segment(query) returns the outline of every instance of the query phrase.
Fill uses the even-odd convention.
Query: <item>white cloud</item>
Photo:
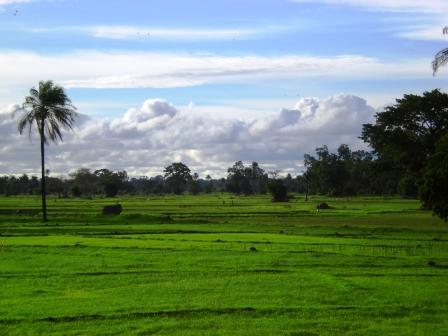
[[[235,40],[243,40],[260,38],[264,38],[270,34],[275,34],[292,28],[285,26],[268,26],[257,28],[209,28],[205,27],[195,28],[171,28],[142,26],[124,25],[98,25],[96,26],[63,26],[47,28],[48,27],[38,28],[23,28],[22,31],[34,33],[75,33],[87,35],[97,38],[119,40],[137,40],[146,41],[157,40],[180,41],[212,41]]]
[[[410,11],[415,12],[438,13],[446,13],[448,10],[448,2],[445,0],[429,0],[425,1],[417,0],[378,0],[374,1],[370,0],[289,0],[293,2],[304,3],[322,3],[334,5],[346,5],[357,6],[375,10],[394,11]]]
[[[398,33],[398,36],[408,39],[415,40],[442,41],[447,41],[448,37],[443,34],[443,30],[444,24],[440,22],[440,24],[428,26],[425,25],[416,27],[404,28],[402,32]]]
[[[26,3],[34,1],[35,0],[0,0],[0,6],[3,5],[13,4],[18,3]]]
[[[173,161],[184,161],[195,171],[212,173],[215,177],[224,175],[227,167],[237,160],[256,161],[266,165],[270,170],[279,169],[283,171],[296,172],[300,170],[304,153],[312,153],[315,147],[326,144],[333,148],[341,143],[347,143],[356,147],[363,146],[358,138],[362,124],[371,121],[375,111],[361,98],[349,95],[338,95],[321,100],[314,98],[302,98],[293,109],[283,109],[278,113],[272,113],[266,117],[253,120],[223,119],[205,116],[192,115],[187,111],[181,111],[164,100],[152,99],[145,101],[141,107],[129,109],[122,117],[111,119],[90,118],[82,115],[73,134],[66,134],[63,144],[48,146],[48,168],[55,173],[66,173],[82,166],[94,168],[126,169],[131,175],[154,174],[161,173],[164,166]],[[17,135],[16,120],[11,119],[10,114],[2,113],[0,117],[0,146],[1,150],[0,173],[8,173],[37,172],[39,165],[38,141],[29,142],[26,136]]]
[[[254,37],[263,33],[267,33],[272,29],[204,29],[206,28],[198,29],[185,28],[181,29],[148,27],[126,26],[94,26],[96,27],[85,28],[83,29],[93,36],[98,38],[117,39],[147,39],[182,40],[221,40],[244,39]]]
[[[2,78],[0,89],[30,87],[43,78],[50,78],[69,88],[165,88],[194,86],[211,83],[228,82],[246,82],[276,79],[319,77],[327,79],[382,79],[389,78],[400,79],[431,78],[430,59],[424,59],[395,62],[386,62],[373,58],[356,55],[342,55],[333,57],[289,56],[266,57],[260,56],[228,56],[187,54],[183,55],[160,53],[104,52],[82,51],[56,55],[46,55],[28,52],[12,51],[2,51],[0,55],[0,71]]]

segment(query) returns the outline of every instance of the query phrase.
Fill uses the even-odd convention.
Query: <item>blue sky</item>
[[[448,44],[441,30],[448,21],[448,2],[440,0],[419,1],[415,0],[317,0],[223,0],[219,1],[177,0],[152,1],[134,0],[97,1],[79,0],[28,1],[0,0],[0,110],[8,111],[11,105],[20,103],[28,90],[41,79],[52,79],[65,87],[80,112],[93,118],[120,119],[132,108],[138,109],[148,100],[160,99],[173,106],[181,113],[197,118],[218,118],[230,120],[258,121],[263,118],[276,118],[282,109],[295,109],[310,96],[323,101],[340,94],[357,96],[365,100],[368,106],[376,109],[407,93],[418,93],[436,88],[447,89],[446,69],[433,77],[430,65],[433,55]],[[309,148],[320,143],[303,146]],[[317,138],[313,142],[326,140]]]

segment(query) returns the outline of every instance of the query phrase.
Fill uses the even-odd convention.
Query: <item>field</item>
[[[0,335],[282,335],[301,336],[324,335],[447,335],[448,326],[448,224],[419,209],[419,203],[412,200],[373,198],[334,199],[314,197],[306,203],[301,195],[288,204],[272,204],[267,196],[235,197],[223,193],[204,196],[172,196],[124,198],[115,200],[49,199],[50,222],[43,224],[33,210],[39,208],[39,197],[0,197]],[[124,208],[123,214],[116,217],[102,217],[102,205],[120,202]],[[317,212],[314,207],[322,200],[335,208]]]

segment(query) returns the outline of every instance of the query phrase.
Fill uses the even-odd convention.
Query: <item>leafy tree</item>
[[[99,181],[98,177],[87,168],[80,168],[76,172],[69,174],[72,179],[71,183],[73,186],[77,186],[79,188],[80,194],[86,196],[90,196],[94,195],[97,191],[99,187]],[[73,187],[72,190],[73,192]]]
[[[296,189],[295,191],[301,194],[303,194],[307,192],[307,183],[306,174],[302,174],[304,175],[298,175],[295,180],[296,180],[295,183]]]
[[[275,179],[270,181],[268,185],[268,189],[272,196],[272,201],[275,202],[288,202],[289,200],[287,188],[280,179]]]
[[[384,193],[381,183],[378,188],[377,179],[373,173],[373,166],[375,162],[371,153],[364,151],[351,151],[349,147],[343,144],[338,148],[337,153],[330,153],[326,145],[316,149],[317,157],[312,156],[308,154],[305,155],[305,166],[307,170],[303,175],[297,178],[298,188],[298,192],[312,193],[316,193],[339,196],[340,195],[347,195]]]
[[[65,182],[61,179],[56,177],[52,177],[46,176],[47,191],[50,193],[57,193],[59,198],[68,196],[67,195],[67,191]]]
[[[244,165],[242,161],[237,161],[232,167],[228,168],[227,173],[228,171],[227,182],[227,187],[228,191],[233,193],[236,194],[241,194],[242,192],[242,183],[245,178],[245,169]]]
[[[198,195],[201,191],[201,186],[199,181],[199,177],[197,173],[194,173],[188,181],[188,186],[189,192],[193,195]]]
[[[253,162],[248,172],[250,176],[250,182],[252,191],[255,193],[266,194],[267,190],[268,177],[264,170],[261,168],[257,162]]]
[[[205,192],[207,193],[211,193],[213,190],[213,181],[211,176],[209,175],[206,176]]]
[[[187,183],[191,178],[191,171],[188,166],[181,162],[176,162],[178,163],[173,163],[164,169],[164,176],[168,185],[169,190],[176,194],[182,194],[185,190]]]
[[[339,154],[337,155],[329,152],[328,148],[326,145],[316,149],[317,158],[307,154],[305,156],[305,167],[307,167],[307,172],[308,182],[311,193],[318,193],[336,196],[345,194],[345,187],[349,179],[349,174],[345,166],[344,155],[350,156],[351,153],[345,153],[347,146],[342,144],[339,150]]]
[[[437,144],[435,152],[430,159],[425,171],[422,185],[420,189],[420,197],[425,208],[430,209],[438,216],[448,222],[448,143],[448,133]]]
[[[448,95],[437,90],[424,92],[422,96],[410,94],[398,99],[395,105],[386,107],[385,111],[376,114],[376,124],[364,124],[361,138],[372,147],[380,166],[387,167],[388,176],[386,184],[394,183],[406,190],[407,196],[416,196],[419,183],[426,163],[434,151],[435,145],[448,131]]]
[[[94,174],[98,177],[100,185],[102,185],[104,192],[106,197],[112,197],[110,198],[116,197],[119,191],[124,185],[128,178],[126,171],[122,171],[114,172],[106,169],[95,170]]]
[[[263,169],[260,168],[257,162],[253,162],[249,167],[244,166],[243,161],[237,161],[234,165],[227,170],[228,174],[227,179],[227,190],[235,194],[242,194],[249,195],[255,192],[266,193],[266,186],[268,178]]]
[[[40,81],[37,89],[33,87],[30,91],[30,95],[26,97],[23,106],[23,113],[18,122],[18,129],[21,135],[28,126],[30,136],[33,127],[35,124],[40,140],[41,164],[41,183],[42,211],[43,221],[47,221],[46,197],[45,154],[45,146],[49,141],[56,142],[59,140],[63,141],[62,134],[62,129],[72,129],[76,114],[76,108],[72,105],[70,100],[62,87],[56,85],[51,81]]]
[[[445,65],[448,61],[448,48],[444,48],[436,54],[434,59],[432,63],[433,73],[435,74],[438,70],[441,67]],[[444,35],[448,34],[448,26],[447,26],[443,28],[443,33]]]

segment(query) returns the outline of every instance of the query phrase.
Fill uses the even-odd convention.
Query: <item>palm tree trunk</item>
[[[44,118],[42,118],[41,125],[40,133],[41,147],[41,185],[42,207],[42,213],[43,217],[42,218],[45,223],[47,220],[46,197],[46,190],[45,169],[45,153],[44,132]]]

